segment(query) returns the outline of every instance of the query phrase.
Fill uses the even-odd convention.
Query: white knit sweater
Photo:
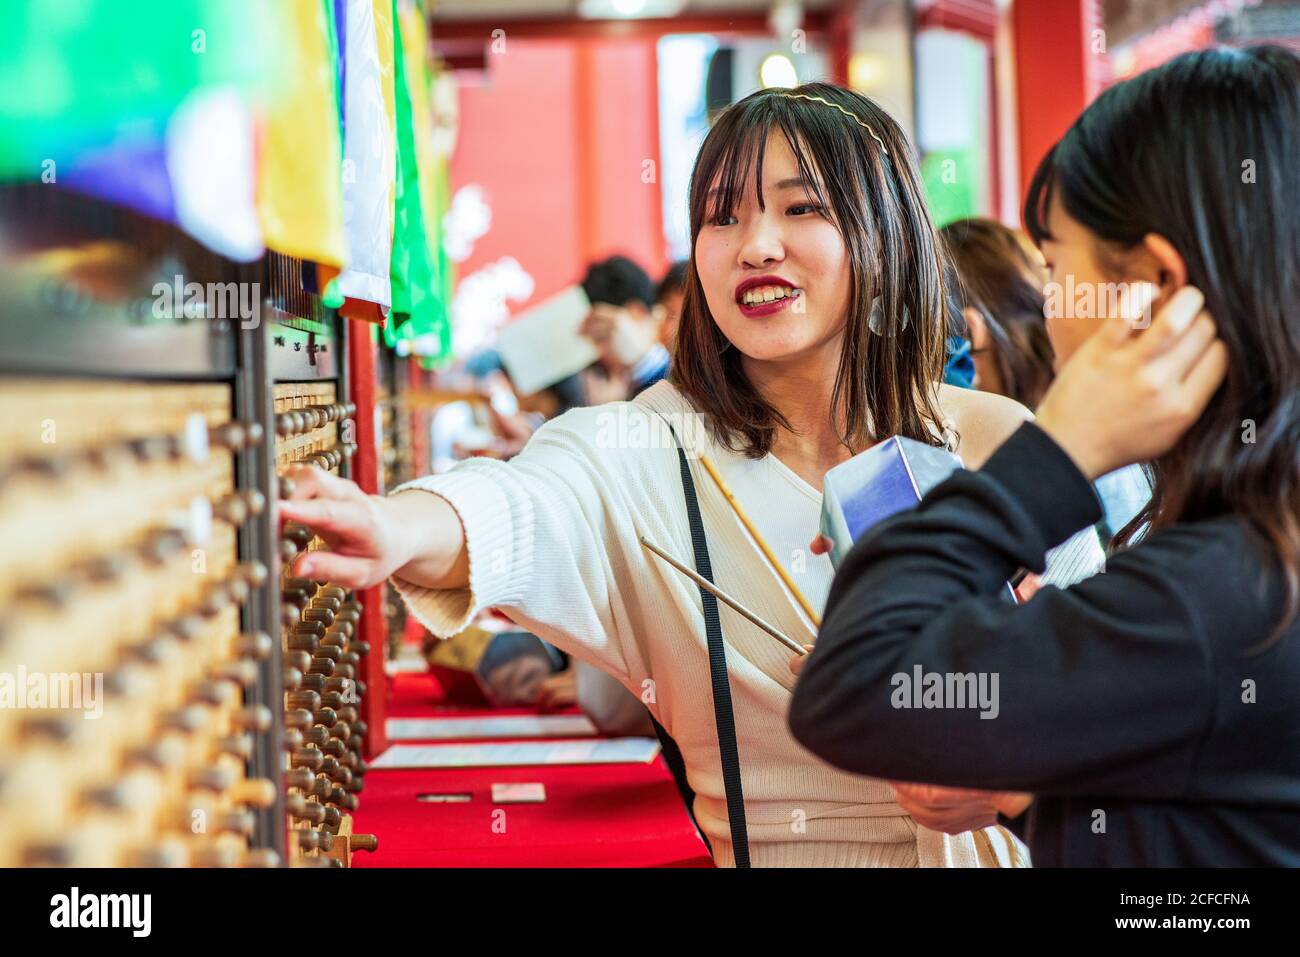
[[[393,580],[419,620],[435,635],[446,637],[461,631],[481,608],[495,606],[521,626],[611,674],[642,699],[680,746],[696,798],[694,811],[721,867],[733,862],[713,711],[702,604],[697,586],[639,545],[641,535],[690,565],[693,554],[676,449],[657,412],[668,413],[691,459],[716,584],[801,644],[815,641],[815,632],[692,454],[700,450],[718,464],[735,454],[712,444],[680,392],[664,380],[629,402],[573,410],[542,426],[521,453],[508,462],[470,458],[444,474],[409,482],[396,491],[414,488],[437,493],[455,508],[465,529],[469,559],[469,589],[436,591]],[[889,784],[833,769],[803,748],[789,733],[786,717],[794,679],[787,649],[725,605],[719,604],[734,706],[752,864],[758,866],[973,866],[993,864],[990,847],[1004,863],[1011,859],[1005,833],[989,829],[990,843],[968,833],[953,837],[920,828],[895,804]],[[1098,565],[1102,555],[1092,535]]]

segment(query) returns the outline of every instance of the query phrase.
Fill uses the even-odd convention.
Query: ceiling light
[[[780,53],[772,53],[762,61],[759,72],[760,82],[764,88],[788,88],[797,86],[799,82],[796,69],[789,57]]]

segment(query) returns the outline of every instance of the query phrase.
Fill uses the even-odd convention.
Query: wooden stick
[[[806,598],[784,569],[725,483],[720,474],[707,457],[700,455],[699,459],[710,476],[768,562],[794,597],[810,620],[820,629],[821,620]]]
[[[682,573],[764,631],[784,644],[787,648],[800,655],[808,654],[806,649],[797,642],[785,635],[700,575],[694,570],[686,566],[642,536],[639,539],[642,545]]]

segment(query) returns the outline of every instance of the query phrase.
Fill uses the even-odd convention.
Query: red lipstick
[[[782,311],[801,298],[803,293],[795,284],[777,275],[765,275],[747,279],[738,284],[735,291],[735,299],[741,312],[747,317],[758,318],[770,316]],[[782,286],[794,289],[795,293],[776,300],[756,303],[743,303],[743,295],[747,290],[762,286]]]

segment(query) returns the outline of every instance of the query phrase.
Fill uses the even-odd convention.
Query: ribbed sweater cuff
[[[492,606],[519,604],[527,591],[531,570],[532,515],[520,503],[520,497],[506,494],[489,466],[501,467],[501,463],[468,461],[443,474],[423,477],[401,485],[390,494],[419,490],[440,496],[454,508],[464,529],[469,565],[469,588],[432,590],[392,576],[390,583],[405,598],[418,619],[437,637],[451,637],[464,629],[481,609]]]

